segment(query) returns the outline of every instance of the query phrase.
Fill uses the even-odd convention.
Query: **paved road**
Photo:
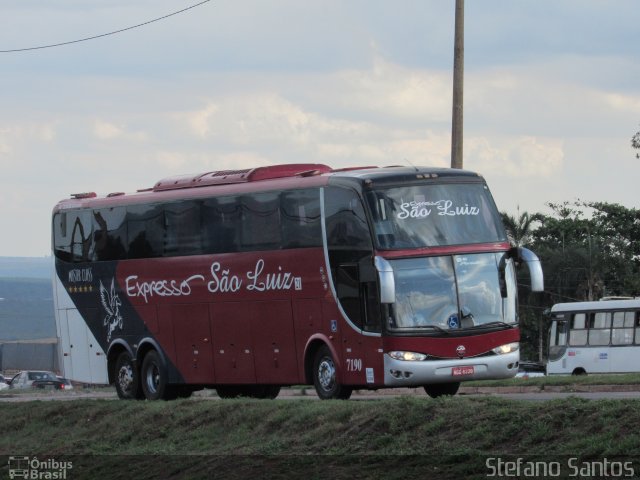
[[[640,399],[640,391],[597,391],[575,392],[544,392],[536,391],[519,393],[500,391],[484,391],[480,393],[463,392],[458,395],[470,398],[480,398],[492,396],[513,400],[526,401],[546,401],[573,397],[593,400],[616,399]],[[86,391],[78,390],[66,392],[8,393],[4,391],[0,393],[0,402],[53,401],[70,401],[84,399],[108,399],[117,400],[116,392],[107,389],[96,391]],[[375,392],[361,391],[353,393],[352,400],[380,400],[408,395],[428,398],[422,389],[394,389]],[[300,389],[284,389],[277,399],[284,400],[318,400],[313,389],[307,389],[306,395],[302,395]],[[220,399],[212,392],[197,393],[195,398],[203,398],[213,400]]]

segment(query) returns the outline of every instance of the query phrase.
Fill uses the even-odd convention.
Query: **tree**
[[[512,243],[527,244],[541,259],[545,280],[545,292],[541,295],[532,293],[525,289],[519,289],[521,329],[524,355],[533,355],[536,346],[547,337],[541,325],[542,311],[555,303],[588,300],[596,300],[605,296],[636,296],[640,294],[640,210],[604,202],[577,202],[549,203],[551,214],[537,214],[534,228],[527,224],[525,214],[516,219],[503,214],[505,227],[513,236]]]
[[[520,302],[519,309],[521,332],[522,355],[526,358],[532,358],[535,354],[536,350],[535,346],[538,345],[538,359],[542,361],[544,327],[542,323],[542,316],[543,306],[537,304],[539,300],[539,295],[531,295],[531,291],[519,288],[519,298],[526,298],[526,302]],[[537,213],[532,215],[527,212],[520,213],[518,207],[518,216],[513,216],[501,211],[502,220],[509,240],[513,246],[520,247],[528,244],[532,241],[535,223],[542,220],[543,216]],[[526,284],[527,280],[518,281],[518,285]],[[524,272],[518,272],[518,277],[523,278]]]
[[[545,215],[539,228],[535,230],[532,243],[534,249],[541,258],[545,275],[546,289],[560,300],[591,300],[606,296],[634,296],[640,294],[640,210],[625,207],[621,205],[603,202],[578,202],[547,205],[553,210],[552,215]]]
[[[632,148],[640,150],[640,129],[639,131],[635,133],[631,139],[631,142]],[[636,154],[636,158],[640,158],[640,154]]]
[[[524,212],[516,217],[510,215],[504,212],[501,213],[502,220],[510,243],[515,246],[523,246],[529,243],[532,239],[532,237],[534,222],[539,222],[543,219],[542,215],[538,213],[531,215],[527,212]]]

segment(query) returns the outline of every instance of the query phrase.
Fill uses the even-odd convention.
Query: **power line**
[[[0,50],[0,53],[11,53],[29,51],[57,47],[93,40],[99,38],[113,35],[144,26],[179,14],[209,2],[211,0],[205,0],[203,1],[180,10],[142,23],[110,32],[70,41],[33,47],[4,50]]]

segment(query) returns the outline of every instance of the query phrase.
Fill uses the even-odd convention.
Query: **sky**
[[[51,211],[58,201],[78,192],[131,192],[173,175],[287,163],[323,163],[333,167],[406,164],[443,167],[450,166],[454,17],[454,0],[269,0],[212,0],[174,16],[117,34],[57,47],[0,54],[0,256],[49,256]],[[640,11],[637,0],[467,0],[465,5],[464,168],[484,175],[502,212],[550,212],[547,202],[601,201],[640,209],[638,186],[640,163],[629,141],[640,128]],[[0,20],[0,51],[15,50],[73,41],[132,27],[186,8],[201,1],[137,0],[4,0]]]

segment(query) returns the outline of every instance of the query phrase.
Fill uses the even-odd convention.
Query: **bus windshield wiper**
[[[496,327],[501,327],[504,329],[509,329],[517,327],[517,323],[508,323],[501,321],[492,321],[494,322],[490,322],[473,326],[466,329],[466,330],[477,329],[491,328]]]
[[[447,330],[435,325],[425,325],[427,326],[422,326],[419,328],[426,328],[434,330],[440,333],[442,333],[448,335],[451,333],[449,330]]]

